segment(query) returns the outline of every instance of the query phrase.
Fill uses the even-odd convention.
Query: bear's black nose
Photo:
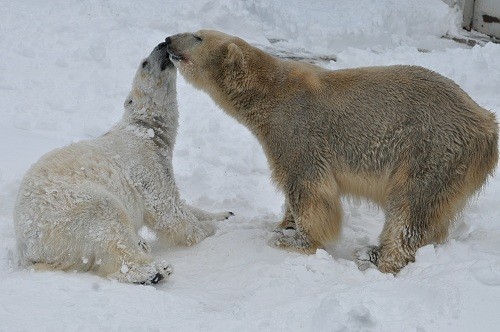
[[[171,44],[172,41],[170,37],[167,37],[165,40],[165,44],[167,45]]]
[[[160,50],[164,48],[167,47],[167,43],[163,42],[161,43],[156,47]]]

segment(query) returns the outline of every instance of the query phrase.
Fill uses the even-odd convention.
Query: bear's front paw
[[[234,213],[229,211],[228,212],[214,213],[213,216],[212,220],[219,221],[221,221],[226,220],[232,216],[234,216]]]
[[[292,236],[280,235],[276,241],[275,239],[274,245],[277,247],[282,249],[296,251],[301,253],[310,254],[314,254],[318,248],[319,245],[297,232]]]
[[[378,263],[378,259],[380,251],[379,247],[375,246],[367,246],[362,248],[356,249],[353,254],[354,260],[360,270],[363,271],[367,270],[369,268],[377,268]]]
[[[292,220],[283,220],[274,230],[274,232],[279,233],[284,233],[284,231],[292,231],[296,230],[296,225],[294,221]]]

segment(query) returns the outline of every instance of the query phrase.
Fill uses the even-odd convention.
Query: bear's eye
[[[201,42],[202,40],[202,38],[200,36],[194,35],[194,37],[196,40]]]
[[[147,60],[142,63],[142,68],[144,68],[148,65],[148,61]]]
[[[129,99],[128,104],[132,104],[132,102],[134,101],[130,100]]]

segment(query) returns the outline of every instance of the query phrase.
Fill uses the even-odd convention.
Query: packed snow
[[[155,257],[169,261],[176,270],[167,283],[156,286],[127,285],[88,274],[65,272],[36,272],[19,266],[12,215],[17,189],[26,170],[45,153],[57,147],[101,135],[122,117],[124,102],[141,59],[169,34],[208,28],[237,35],[274,54],[298,55],[329,69],[396,64],[422,65],[454,80],[482,106],[500,116],[500,44],[488,43],[472,47],[441,37],[464,34],[460,28],[461,12],[440,0],[362,0],[354,2],[339,0],[302,1],[298,0],[202,0],[133,2],[129,0],[3,1],[0,16],[0,98],[2,102],[0,132],[0,331],[44,330],[49,331],[135,330],[302,331],[404,331],[498,331],[500,324],[500,211],[500,180],[495,176],[468,206],[445,244],[424,246],[417,253],[416,262],[405,267],[396,277],[373,270],[359,271],[350,256],[354,248],[375,243],[383,224],[383,213],[373,204],[344,201],[345,217],[341,240],[310,256],[278,250],[269,245],[282,212],[283,197],[269,181],[269,171],[262,149],[249,131],[220,110],[209,97],[178,78],[180,126],[174,153],[174,171],[181,195],[189,203],[211,211],[230,210],[236,215],[219,224],[216,234],[191,247],[161,246],[146,228],[142,235],[149,240]]]

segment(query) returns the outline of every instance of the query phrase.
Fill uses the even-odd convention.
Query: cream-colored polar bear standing
[[[213,233],[213,227],[205,220],[224,220],[233,213],[209,213],[188,205],[182,201],[175,183],[172,165],[172,155],[178,124],[178,112],[176,96],[176,70],[169,59],[164,42],[153,50],[149,57],[142,61],[134,79],[132,89],[126,100],[124,118],[102,137],[73,144],[46,154],[29,169],[21,184],[14,212],[15,229],[22,258],[28,264],[33,264],[36,268],[47,269],[90,271],[124,282],[143,283],[156,283],[166,279],[173,269],[164,261],[153,261],[145,242],[136,233],[144,224],[156,231],[160,238],[171,239],[174,243],[193,245]]]
[[[498,127],[494,115],[479,106],[451,80],[424,68],[412,66],[376,67],[331,71],[313,65],[277,59],[250,45],[239,38],[215,31],[177,34],[166,39],[171,58],[187,81],[206,92],[228,113],[250,129],[262,145],[270,166],[273,180],[285,194],[287,209],[281,227],[296,225],[295,236],[281,236],[276,243],[279,247],[311,252],[339,236],[342,214],[340,196],[349,195],[371,199],[383,208],[386,219],[379,246],[368,247],[356,253],[356,261],[361,269],[375,264],[381,271],[396,273],[409,262],[414,260],[416,249],[427,244],[444,241],[452,221],[471,195],[479,190],[494,170],[498,157]]]

